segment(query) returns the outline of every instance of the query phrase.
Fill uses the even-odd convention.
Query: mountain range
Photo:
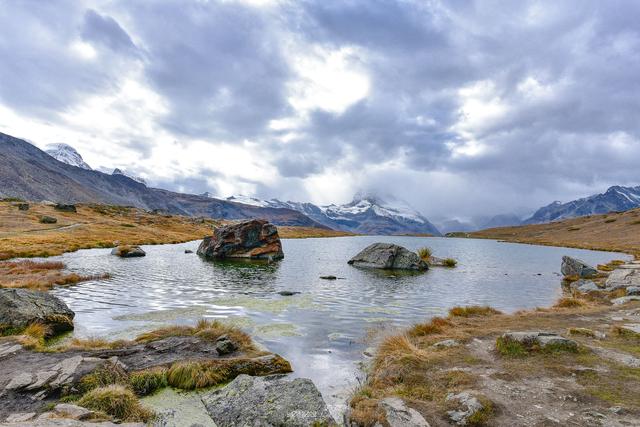
[[[545,223],[564,219],[597,214],[603,214],[615,211],[620,212],[640,207],[640,186],[634,187],[612,186],[602,193],[564,203],[556,201],[537,210],[530,218],[526,219],[523,223],[528,224]]]
[[[254,206],[201,196],[179,193],[148,187],[144,184],[120,173],[109,174],[85,168],[78,164],[68,164],[55,158],[26,141],[0,133],[0,197],[16,197],[32,201],[49,201],[71,203],[98,203],[130,206],[176,214],[231,219],[264,218],[278,225],[289,225],[327,228],[296,210]],[[61,159],[77,163],[77,158],[72,156]]]
[[[333,229],[362,234],[429,234],[437,236],[441,235],[440,231],[425,217],[406,203],[391,197],[383,198],[374,194],[358,193],[350,203],[339,205],[333,204],[321,206],[306,202],[281,201],[277,199],[264,200],[256,198],[239,195],[229,197],[225,200],[264,207],[292,209],[300,212],[317,222]]]

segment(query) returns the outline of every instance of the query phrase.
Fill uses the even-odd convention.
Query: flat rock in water
[[[122,258],[127,258],[142,257],[146,256],[146,252],[138,246],[128,246],[119,246],[111,250],[111,254],[118,256]]]
[[[238,258],[275,260],[282,259],[284,255],[277,229],[274,225],[265,220],[251,220],[216,228],[213,235],[206,237],[201,243],[197,251],[198,254],[207,258],[218,259]]]
[[[331,426],[336,425],[320,393],[311,380],[300,378],[290,380],[281,375],[276,375],[264,377],[253,377],[246,375],[241,375],[226,386],[204,395],[202,400],[210,416],[218,427],[253,426],[267,427],[275,426],[306,427],[316,425],[324,425]]]
[[[413,270],[417,271],[428,270],[428,265],[414,253],[403,247],[394,244],[384,243],[374,243],[363,250],[347,262],[349,264],[358,267],[384,269],[394,269]]]
[[[562,260],[561,271],[564,276],[577,276],[581,278],[589,278],[594,276],[597,274],[597,270],[593,267],[578,259],[567,256],[563,256]]]
[[[73,330],[73,319],[75,315],[63,301],[49,293],[24,289],[14,289],[6,288],[0,290],[0,328],[6,332],[18,331],[34,323],[45,324],[50,330],[51,335]]]

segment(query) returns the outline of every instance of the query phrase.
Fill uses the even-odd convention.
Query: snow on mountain
[[[127,173],[118,168],[115,168],[112,173],[112,175],[122,175],[127,177],[146,186],[147,184],[146,180],[144,180],[144,179]]]
[[[82,157],[74,148],[67,144],[61,143],[57,143],[55,144],[50,144],[45,147],[45,152],[57,160],[72,166],[74,166],[89,170],[93,169],[84,161]]]
[[[612,186],[606,192],[564,203],[556,201],[537,210],[525,223],[529,224],[542,223],[583,216],[608,213],[614,211],[624,211],[640,207],[640,186],[634,187]]]
[[[320,206],[310,203],[288,201],[284,202],[277,199],[264,200],[242,195],[233,195],[225,200],[255,206],[275,208],[285,208],[298,211],[318,222],[333,229],[365,234],[411,234],[426,233],[440,236],[439,230],[422,215],[403,201],[393,199],[383,200],[379,197],[368,194],[357,194],[352,202],[342,205],[335,204]]]

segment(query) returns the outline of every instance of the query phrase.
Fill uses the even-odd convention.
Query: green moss
[[[159,367],[131,373],[129,376],[129,384],[135,393],[139,396],[144,396],[152,394],[158,390],[167,386],[168,384],[166,374],[168,373],[166,368]]]
[[[83,394],[95,389],[116,384],[128,384],[128,376],[120,366],[108,363],[89,374],[81,378],[78,385],[78,390]]]
[[[470,416],[467,420],[467,425],[472,426],[485,426],[489,425],[489,423],[495,411],[493,403],[486,398],[482,396],[476,396],[482,405],[482,409],[476,412]]]
[[[496,341],[496,348],[499,354],[503,356],[510,357],[523,357],[529,354],[525,346],[518,342],[500,337]]]

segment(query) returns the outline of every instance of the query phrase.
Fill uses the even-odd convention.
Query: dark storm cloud
[[[7,3],[0,11],[0,102],[20,113],[49,119],[91,94],[112,94],[127,71],[139,67],[144,82],[166,102],[167,112],[154,118],[157,129],[187,141],[192,138],[241,144],[246,138],[256,142],[284,180],[299,186],[303,179],[338,167],[355,175],[354,187],[405,191],[408,200],[427,211],[433,201],[449,209],[492,213],[513,206],[534,206],[551,198],[567,198],[593,193],[610,184],[638,184],[637,162],[640,157],[640,46],[640,3],[629,1],[445,1],[372,0],[283,2],[263,9],[232,1],[112,1],[102,8],[73,1]],[[339,112],[323,110],[295,111],[289,102],[291,85],[298,77],[292,66],[296,55],[311,52],[317,46],[327,51],[354,50],[352,59],[367,76],[370,88],[366,96]],[[270,120],[304,116],[284,144],[285,131],[268,129]],[[89,43],[99,52],[94,62],[85,60],[70,48],[78,39]],[[173,187],[205,191],[206,181],[184,176]],[[155,141],[150,137],[133,145],[147,157]],[[259,194],[275,196],[285,190],[257,183]],[[438,187],[397,183],[433,178]],[[395,160],[395,171],[378,167]],[[427,174],[437,173],[441,182]],[[464,147],[478,148],[465,153]]]
[[[278,34],[269,18],[259,11],[233,2],[187,2],[179,1],[126,3],[126,8],[135,24],[138,35],[143,38],[150,59],[145,68],[149,82],[169,103],[170,111],[162,124],[176,133],[199,138],[226,138],[235,141],[260,135],[268,121],[284,114],[287,110],[285,85],[289,76]]]
[[[119,77],[130,66],[128,59],[123,58],[116,52],[102,52],[98,61],[87,60],[73,50],[74,43],[79,42],[82,29],[94,37],[100,37],[104,41],[111,40],[111,44],[127,35],[111,17],[96,17],[102,21],[101,28],[92,28],[89,24],[96,23],[94,17],[84,22],[85,11],[79,2],[61,0],[48,2],[32,1],[4,2],[0,10],[0,102],[24,114],[38,116],[54,121],[57,114],[80,101],[86,96],[115,90]],[[113,31],[117,28],[119,33]]]
[[[134,53],[136,48],[130,37],[117,22],[111,17],[101,15],[93,10],[87,10],[84,17],[84,24],[81,34],[84,39],[88,41],[100,44],[114,51],[121,51]]]

